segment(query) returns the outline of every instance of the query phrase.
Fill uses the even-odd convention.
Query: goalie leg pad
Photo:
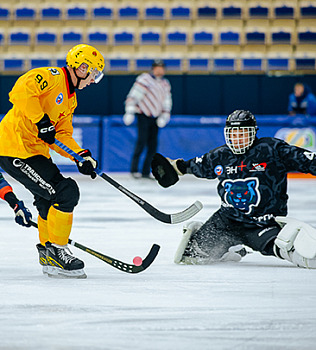
[[[189,244],[191,236],[197,231],[199,230],[199,228],[204,224],[201,222],[194,221],[186,223],[183,227],[183,235],[177,250],[175,254],[174,261],[177,264],[183,263],[186,264],[195,264],[197,263],[195,258],[187,257],[184,256],[185,251]]]
[[[153,157],[151,164],[152,170],[152,172],[154,176],[160,185],[165,188],[169,187],[175,184],[179,179],[178,175],[173,167],[170,163],[165,157],[158,153],[156,153]]]
[[[277,222],[286,223],[276,238],[275,243],[281,250],[290,251],[294,245],[294,247],[298,254],[308,259],[314,259],[316,256],[316,229],[309,225],[301,221],[290,218],[284,218],[276,217]]]

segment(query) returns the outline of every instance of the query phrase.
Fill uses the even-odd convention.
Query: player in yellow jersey
[[[66,59],[67,66],[62,68],[39,68],[31,70],[20,77],[9,94],[9,98],[13,106],[0,123],[0,165],[5,171],[22,184],[34,195],[34,203],[38,211],[38,226],[40,242],[37,246],[41,265],[43,265],[43,272],[52,277],[62,277],[85,278],[84,262],[73,256],[67,248],[68,239],[71,231],[73,216],[73,211],[79,200],[79,188],[73,179],[64,177],[52,160],[49,153],[50,148],[64,156],[70,157],[54,144],[56,138],[83,157],[86,161],[82,163],[76,163],[80,172],[95,178],[97,174],[93,171],[97,166],[97,161],[93,159],[89,150],[83,150],[72,137],[73,132],[72,119],[77,102],[75,89],[82,89],[91,84],[99,82],[103,78],[104,58],[93,46],[81,44],[72,48],[68,53]]]

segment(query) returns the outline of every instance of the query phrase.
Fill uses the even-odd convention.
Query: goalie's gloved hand
[[[90,175],[92,179],[95,179],[97,175],[94,170],[98,166],[98,162],[93,158],[92,159],[91,152],[87,149],[86,149],[79,152],[78,155],[79,155],[86,160],[84,162],[80,162],[76,160],[75,161],[77,165],[79,172],[85,175]]]
[[[54,125],[52,124],[50,119],[48,115],[44,113],[44,117],[37,123],[36,123],[38,130],[38,137],[48,144],[54,144],[55,140],[56,131]]]
[[[15,220],[18,224],[26,227],[30,227],[31,225],[30,220],[31,222],[32,216],[32,215],[28,208],[25,207],[23,201],[18,201],[14,208],[15,216]]]
[[[172,160],[163,156],[157,152],[153,157],[151,164],[153,174],[155,178],[161,186],[166,188],[171,186],[175,184],[179,179],[179,175],[183,175],[185,172],[185,167],[183,163],[184,163],[183,159]],[[179,165],[182,171],[179,170]]]

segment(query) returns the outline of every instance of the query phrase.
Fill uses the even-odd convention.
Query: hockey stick
[[[175,224],[180,223],[189,219],[199,212],[203,206],[201,202],[197,201],[193,204],[181,212],[173,214],[167,214],[160,211],[147,202],[130,191],[118,183],[113,179],[104,173],[98,168],[96,168],[95,171],[99,176],[112,185],[131,199],[136,203],[149,214],[156,219],[162,222],[171,224]],[[59,140],[55,139],[55,144],[63,150],[69,155],[70,155],[75,159],[80,162],[86,161],[80,156],[72,150],[62,143]]]
[[[68,241],[69,244],[78,248],[92,255],[110,265],[117,269],[127,273],[138,273],[143,271],[149,267],[155,259],[159,251],[160,246],[154,243],[151,249],[143,261],[140,257],[135,257],[134,260],[137,258],[139,264],[135,265],[126,263],[96,251],[70,239]],[[38,228],[37,222],[30,221],[31,226]]]

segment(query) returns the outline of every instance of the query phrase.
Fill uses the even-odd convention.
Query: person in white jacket
[[[165,73],[165,63],[161,60],[154,60],[152,66],[152,70],[147,73],[143,73],[136,78],[136,80],[128,94],[125,103],[125,113],[123,117],[123,121],[127,126],[133,123],[136,115],[138,128],[138,135],[132,159],[130,171],[134,178],[149,178],[150,174],[150,168],[152,157],[156,153],[158,144],[158,136],[159,128],[164,128],[170,119],[170,112],[172,107],[171,86],[169,81],[164,77]],[[147,153],[142,167],[141,174],[138,170],[140,157],[147,146]]]

